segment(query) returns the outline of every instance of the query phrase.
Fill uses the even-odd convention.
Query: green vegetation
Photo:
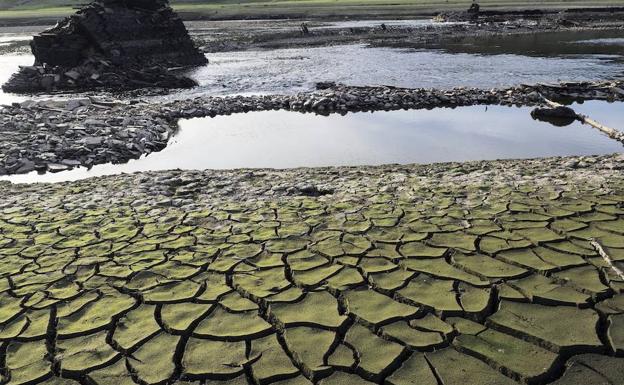
[[[412,16],[419,13],[429,13],[441,10],[466,9],[473,0],[277,0],[273,1],[261,0],[221,0],[211,1],[189,0],[171,0],[172,6],[186,18],[194,18],[198,17],[212,19],[252,18],[296,17],[386,16],[390,15],[403,16]],[[84,0],[32,0],[28,1],[0,0],[0,19],[44,19],[61,17],[72,13],[75,7],[88,2]],[[485,7],[561,7],[623,5],[620,0],[600,0],[591,2],[576,0],[481,0],[480,4]]]

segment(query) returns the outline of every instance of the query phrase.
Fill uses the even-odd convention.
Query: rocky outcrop
[[[3,86],[4,91],[20,93],[61,90],[85,90],[97,88],[105,88],[117,90],[151,87],[182,88],[191,87],[196,84],[190,79],[178,76],[171,69],[207,64],[207,59],[195,47],[182,21],[168,5],[168,0],[97,0],[60,22],[54,27],[34,37],[31,46],[36,59],[33,66],[23,68]]]

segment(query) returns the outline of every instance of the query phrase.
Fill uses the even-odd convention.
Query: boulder
[[[532,111],[531,115],[533,119],[549,123],[561,127],[569,125],[579,119],[579,118],[575,111],[569,107],[561,106],[562,107],[548,108],[537,108]]]
[[[31,46],[35,59],[34,66],[23,68],[2,88],[9,92],[34,92],[56,90],[83,90],[97,88],[130,89],[149,87],[187,87],[195,85],[192,80],[178,77],[168,68],[175,68],[204,65],[208,62],[204,55],[195,47],[181,19],[170,7],[167,0],[96,0],[58,23],[53,27],[32,38]],[[42,82],[41,78],[48,75],[55,75],[59,81],[51,82],[49,78]]]

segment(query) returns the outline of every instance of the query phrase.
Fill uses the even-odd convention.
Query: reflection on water
[[[122,165],[99,165],[90,170],[80,169],[60,173],[40,175],[34,174],[1,178],[15,182],[47,182],[83,179],[88,177],[150,170],[185,169],[278,168],[350,165],[374,165],[394,163],[423,163],[488,159],[600,154],[622,152],[622,145],[579,123],[566,127],[556,127],[530,119],[530,108],[488,107],[477,106],[453,109],[417,110],[322,116],[285,111],[256,112],[182,121],[178,133],[164,150]],[[593,102],[582,106],[583,111],[591,110],[593,118],[600,120],[604,112],[609,114],[609,123],[616,127],[624,127],[624,109],[622,105]]]
[[[624,38],[603,38],[601,39],[597,39],[583,40],[577,42],[580,44],[586,44],[617,45],[624,46]]]
[[[576,113],[584,115],[594,119],[603,125],[617,129],[624,132],[624,103],[611,103],[599,102],[593,101],[595,102],[587,102],[580,104],[574,104],[571,106],[575,111]]]
[[[19,69],[19,66],[23,66],[32,65],[34,61],[34,57],[31,55],[19,55],[12,54],[8,55],[0,55],[0,85],[4,84],[10,77],[14,73]],[[20,102],[27,99],[27,97],[22,95],[7,94],[0,90],[0,105],[10,104],[14,102]]]
[[[616,55],[621,57],[624,53],[622,46],[624,35],[624,30],[595,30],[590,31],[559,31],[535,33],[508,35],[468,36],[450,38],[439,43],[429,44],[426,48],[438,48],[450,53],[471,53],[489,55],[512,54],[529,56],[550,57],[560,57],[566,55],[582,57],[589,55]]]
[[[209,65],[190,71],[189,75],[198,81],[199,87],[157,98],[176,99],[206,95],[289,93],[312,90],[316,82],[333,81],[353,85],[389,85],[414,88],[450,88],[462,86],[485,88],[503,87],[524,83],[597,80],[613,77],[624,72],[623,48],[620,44],[624,31],[573,31],[532,34],[513,36],[471,37],[459,38],[429,47],[413,48],[368,47],[364,45],[349,45],[325,47],[212,53],[208,54]],[[30,65],[34,61],[31,55],[3,52],[0,46],[0,83],[4,81],[22,65]],[[21,40],[24,45],[31,31],[15,29],[0,29],[0,42]],[[325,27],[363,26],[392,21],[374,20],[325,23]],[[192,34],[213,33],[214,22],[192,22]],[[239,22],[231,22],[241,28],[269,28],[270,24],[250,21],[249,25]],[[0,104],[23,100],[21,96],[5,95],[0,92]],[[411,25],[431,25],[429,20],[406,20],[393,23]],[[270,28],[296,28],[298,23],[283,21]]]

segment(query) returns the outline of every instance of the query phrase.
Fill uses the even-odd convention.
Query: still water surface
[[[89,170],[79,169],[59,173],[39,175],[35,173],[1,178],[15,182],[50,182],[74,180],[96,176],[135,172],[174,169],[292,168],[297,167],[374,165],[394,163],[422,163],[510,158],[527,158],[551,156],[603,154],[622,152],[624,148],[621,144],[602,135],[592,128],[576,123],[566,127],[556,127],[532,120],[529,114],[531,109],[495,106],[448,109],[397,111],[323,116],[285,111],[256,112],[211,118],[201,118],[182,121],[178,132],[163,151],[120,165],[98,165]],[[590,114],[595,119],[615,127],[624,128],[624,105],[591,102],[573,107],[578,111]]]

